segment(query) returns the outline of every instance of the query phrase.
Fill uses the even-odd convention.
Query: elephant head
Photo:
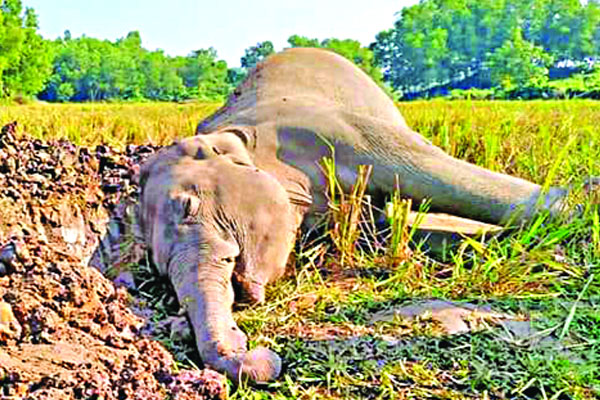
[[[181,305],[185,308],[195,333],[198,349],[204,362],[215,369],[224,372],[234,379],[248,378],[254,381],[266,381],[279,375],[281,361],[276,354],[262,347],[247,352],[246,337],[237,326],[232,316],[232,306],[236,288],[237,294],[253,301],[261,301],[264,296],[264,285],[282,275],[294,241],[299,218],[295,215],[285,190],[271,175],[255,167],[247,151],[248,138],[233,130],[185,139],[159,153],[142,166],[140,180],[142,190],[140,212],[140,219],[145,240],[152,250],[154,261],[160,272],[169,276]]]

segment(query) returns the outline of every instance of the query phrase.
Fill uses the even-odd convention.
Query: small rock
[[[494,323],[498,323],[502,321],[515,319],[514,317],[507,314],[494,312],[484,307],[480,307],[469,303],[456,303],[444,300],[430,299],[390,310],[386,310],[374,314],[371,318],[371,323],[386,321],[393,321],[396,317],[413,320],[419,317],[430,316],[432,320],[437,321],[445,332],[450,335],[469,332],[477,329],[482,321]]]
[[[0,341],[5,341],[8,339],[20,338],[22,330],[21,326],[13,313],[11,305],[5,302],[0,301]]]
[[[16,261],[17,253],[17,245],[13,242],[9,242],[9,243],[0,248],[0,262],[7,266],[11,266]]]

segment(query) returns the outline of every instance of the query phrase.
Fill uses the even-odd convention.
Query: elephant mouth
[[[265,298],[265,283],[257,279],[250,277],[249,278],[247,273],[241,273],[234,271],[232,276],[232,280],[235,296],[235,304],[255,304],[264,302]]]

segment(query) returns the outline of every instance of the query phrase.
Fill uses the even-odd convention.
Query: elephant
[[[298,228],[327,207],[326,178],[318,163],[325,156],[333,156],[341,185],[348,187],[354,183],[358,165],[373,165],[372,173],[367,190],[375,199],[381,199],[398,186],[403,195],[419,202],[429,198],[431,209],[488,223],[505,224],[528,220],[539,208],[557,212],[565,203],[566,189],[552,188],[544,194],[540,185],[515,177],[491,171],[452,157],[409,128],[393,102],[363,71],[341,56],[323,49],[293,48],[271,56],[257,66],[232,94],[224,106],[198,124],[195,136],[186,139],[160,153],[142,167],[140,180],[142,188],[141,217],[145,239],[160,270],[170,276],[180,301],[186,308],[194,330],[200,355],[208,365],[237,379],[246,377],[256,381],[267,381],[278,376],[281,362],[276,354],[262,347],[246,352],[246,339],[234,323],[231,313],[235,287],[241,296],[257,302],[264,298],[264,286],[281,275]]]
[[[180,303],[186,310],[194,331],[199,352],[204,362],[213,368],[226,373],[235,380],[246,377],[256,382],[265,381],[279,374],[282,362],[275,353],[261,346],[246,353],[246,337],[236,325],[231,314],[234,296],[245,301],[259,302],[264,299],[265,285],[282,275],[295,240],[295,234],[300,221],[288,199],[288,194],[275,178],[254,166],[243,142],[236,134],[229,132],[224,134],[199,136],[185,139],[155,155],[142,166],[139,177],[141,189],[139,209],[140,228],[145,241],[152,252],[153,261],[160,273],[168,275]]]
[[[402,195],[413,199],[415,205],[428,198],[432,210],[489,223],[502,224],[527,220],[539,209],[548,209],[555,214],[564,206],[567,189],[551,188],[543,194],[541,186],[523,179],[491,171],[452,157],[409,128],[394,103],[370,77],[350,61],[331,51],[314,48],[292,48],[269,57],[257,66],[232,94],[224,106],[198,124],[196,135],[227,131],[229,126],[245,132],[250,142],[250,152],[256,165],[274,176],[288,191],[291,202],[297,206],[300,212],[309,216],[327,208],[325,194],[326,180],[318,163],[322,157],[333,155],[340,181],[346,188],[355,182],[357,165],[373,165],[368,193],[380,199],[398,185]]]

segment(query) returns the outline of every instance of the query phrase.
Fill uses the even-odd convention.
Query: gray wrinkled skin
[[[284,189],[272,176],[253,165],[240,136],[230,132],[191,138],[160,152],[143,165],[140,175],[141,190],[140,217],[144,238],[152,250],[154,261],[161,273],[168,275],[173,285],[180,303],[186,310],[193,327],[199,352],[205,363],[237,380],[246,377],[257,382],[270,380],[278,375],[281,367],[280,359],[275,353],[260,347],[247,352],[246,337],[239,329],[232,318],[232,305],[234,301],[234,284],[240,297],[253,302],[264,300],[264,286],[282,274],[294,241],[299,219],[295,214]]]
[[[245,376],[258,382],[276,378],[280,369],[280,360],[273,352],[260,347],[247,353],[245,336],[236,326],[231,314],[235,286],[240,296],[255,302],[264,298],[264,286],[281,275],[299,225],[304,218],[326,208],[325,189],[327,184],[318,162],[334,150],[337,172],[343,184],[349,186],[354,182],[356,167],[362,163],[374,166],[368,190],[372,194],[390,194],[398,179],[402,195],[418,201],[429,199],[434,210],[491,223],[526,220],[539,208],[558,209],[566,192],[555,188],[542,197],[540,185],[514,177],[490,171],[451,157],[409,128],[393,103],[369,77],[343,57],[323,49],[289,49],[262,62],[235,91],[224,107],[198,125],[197,135],[160,153],[143,166],[140,181],[142,186],[141,217],[146,242],[152,249],[155,263],[173,282],[180,302],[186,307],[195,332],[200,355],[207,364],[236,378]]]
[[[291,195],[290,200],[305,212],[306,199],[315,198],[309,212],[326,208],[325,181],[318,160],[331,153],[328,144],[334,147],[337,171],[346,187],[354,183],[357,164],[365,164],[374,166],[369,190],[373,194],[390,193],[395,186],[396,176],[403,196],[412,198],[417,204],[424,199],[430,199],[433,210],[490,223],[501,224],[526,220],[539,208],[559,209],[567,191],[555,188],[542,197],[540,186],[525,180],[488,170],[449,156],[409,127],[392,101],[366,74],[345,58],[323,49],[293,48],[272,56],[259,65],[230,97],[226,105],[198,125],[197,134],[214,133],[233,125],[252,138],[250,149],[255,164],[278,179]]]

